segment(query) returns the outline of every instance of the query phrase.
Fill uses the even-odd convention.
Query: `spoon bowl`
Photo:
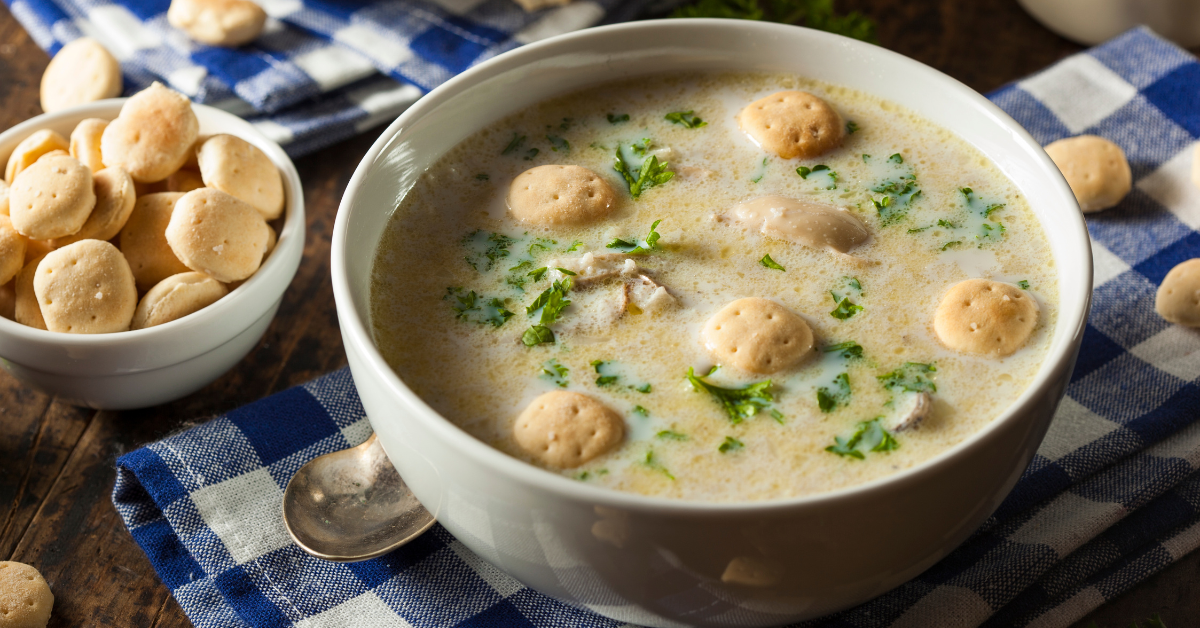
[[[290,480],[284,492],[283,515],[285,525],[294,542],[306,552],[319,558],[340,562],[352,562],[370,559],[391,552],[419,536],[432,526],[436,520],[413,495],[393,466],[373,433],[366,441],[355,447],[323,455],[304,464]]]

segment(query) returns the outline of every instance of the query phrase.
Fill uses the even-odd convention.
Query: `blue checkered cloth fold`
[[[912,581],[861,606],[801,625],[808,627],[1059,627],[1068,625],[1200,545],[1200,345],[1200,331],[1168,324],[1153,312],[1156,286],[1175,263],[1200,255],[1200,193],[1189,180],[1193,146],[1200,133],[1200,62],[1143,28],[998,90],[991,97],[1044,143],[1085,132],[1110,138],[1125,148],[1134,174],[1134,191],[1117,207],[1088,217],[1095,262],[1095,298],[1078,365],[1047,436],[1029,469],[1001,508],[960,548]],[[347,566],[311,558],[291,544],[278,516],[282,490],[292,473],[308,459],[362,442],[371,431],[345,369],[245,407],[119,458],[114,503],[132,534],[192,621],[199,627],[284,626],[617,626],[615,622],[552,600],[526,588],[478,558],[438,526],[412,544],[382,558]]]
[[[198,101],[244,116],[294,156],[305,154],[392,119],[423,94],[469,67],[525,43],[606,22],[628,19],[646,0],[577,0],[568,5],[527,12],[510,0],[362,0],[350,3],[331,0],[261,0],[269,18],[262,34],[252,43],[232,50],[195,43],[167,23],[166,14],[171,0],[3,0],[34,40],[52,55],[68,42],[83,36],[95,37],[121,61],[126,94],[131,94],[158,80]]]

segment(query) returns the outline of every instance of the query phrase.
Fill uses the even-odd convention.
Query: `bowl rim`
[[[556,497],[631,511],[694,517],[762,514],[855,499],[896,485],[920,481],[924,475],[936,473],[950,461],[986,444],[992,435],[1020,415],[1028,413],[1046,388],[1063,369],[1072,369],[1089,313],[1093,272],[1090,242],[1084,218],[1066,181],[1036,140],[1020,125],[994,103],[956,79],[922,63],[886,49],[822,31],[784,24],[728,19],[677,19],[649,20],[596,27],[548,38],[507,52],[464,71],[420,99],[387,127],[367,152],[348,183],[336,216],[331,246],[331,273],[341,332],[348,349],[355,349],[375,377],[387,387],[387,396],[405,403],[399,410],[408,412],[438,439],[507,478]],[[815,494],[747,501],[717,502],[644,495],[581,483],[516,459],[482,442],[441,415],[405,385],[376,347],[371,333],[354,304],[354,293],[347,275],[348,224],[355,210],[357,194],[377,161],[407,127],[458,94],[493,77],[546,58],[573,52],[576,42],[605,37],[616,31],[652,31],[656,29],[688,29],[702,27],[730,28],[764,35],[809,37],[844,51],[850,49],[862,56],[878,55],[909,67],[911,73],[923,76],[923,81],[946,88],[980,109],[1026,148],[1037,149],[1031,153],[1037,167],[1051,177],[1059,198],[1077,213],[1070,217],[1081,248],[1081,281],[1075,287],[1060,281],[1057,325],[1046,357],[1029,386],[999,415],[955,445],[911,467],[862,483]],[[1063,306],[1075,302],[1071,312]]]
[[[31,346],[49,344],[67,349],[101,349],[123,347],[136,343],[150,344],[178,339],[179,334],[211,324],[214,317],[223,317],[245,309],[248,301],[257,300],[256,292],[268,286],[282,284],[280,295],[286,290],[297,270],[285,268],[293,257],[297,263],[302,253],[306,236],[306,222],[302,183],[294,164],[280,145],[269,138],[243,118],[212,106],[192,102],[191,106],[201,116],[216,119],[222,127],[233,126],[237,131],[221,130],[249,142],[264,152],[278,168],[284,183],[285,199],[284,223],[278,234],[276,246],[254,274],[215,303],[180,319],[148,328],[101,334],[70,334],[37,329],[0,316],[0,341],[21,341]],[[128,97],[121,97],[91,102],[35,116],[0,133],[0,146],[67,119],[99,118],[110,121],[116,118]],[[220,343],[204,343],[202,348],[191,352],[193,357],[207,353]],[[15,359],[27,367],[44,370],[38,365]],[[173,361],[134,371],[148,370],[177,362]],[[250,323],[262,314],[258,311],[254,317],[245,317]],[[229,330],[231,337],[243,329]]]

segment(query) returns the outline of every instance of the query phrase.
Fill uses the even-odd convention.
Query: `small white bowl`
[[[966,539],[1000,504],[1031,460],[1067,384],[1081,341],[1091,295],[1092,267],[1088,235],[1074,196],[1051,160],[1023,128],[992,103],[954,79],[883,48],[808,29],[742,20],[672,20],[639,22],[585,30],[523,47],[476,66],[429,93],[397,119],[370,149],[350,181],[335,222],[331,267],[339,322],[355,385],[382,445],[415,495],[464,546],[529,586],[572,605],[586,607],[619,621],[652,626],[769,626],[815,617],[866,601],[920,574]],[[369,300],[370,274],[378,241],[399,202],[426,168],[472,132],[536,102],[589,86],[645,74],[701,70],[787,72],[845,86],[888,99],[950,130],[990,158],[1017,186],[1043,226],[1054,255],[1060,290],[1059,314],[1046,358],[1029,389],[986,427],[923,464],[859,486],[807,497],[738,503],[711,503],[650,497],[604,489],[541,470],[491,448],[437,414],[394,373],[372,341]],[[754,585],[726,581],[722,573],[738,559],[769,563],[778,573]]]
[[[296,271],[303,252],[306,225],[302,189],[298,173],[285,152],[245,120],[211,107],[193,104],[202,136],[223,133],[235,135],[258,147],[277,165],[285,181],[286,217],[275,248],[256,274],[216,303],[182,319],[143,330],[93,335],[77,335],[40,330],[0,317],[0,366],[22,381],[75,404],[113,410],[148,407],[180,398],[200,389],[230,369],[254,347],[270,323]],[[67,137],[79,121],[88,118],[115,119],[126,99],[110,99],[38,116],[0,133],[0,164],[4,163],[19,142],[37,130],[49,127]]]

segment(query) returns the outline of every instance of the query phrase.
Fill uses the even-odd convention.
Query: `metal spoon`
[[[373,433],[370,438],[358,446],[317,457],[301,467],[289,482],[284,492],[283,519],[289,534],[301,549],[318,558],[341,562],[354,562],[372,558],[391,552],[419,536],[434,524],[435,519],[412,494],[387,457]]]

